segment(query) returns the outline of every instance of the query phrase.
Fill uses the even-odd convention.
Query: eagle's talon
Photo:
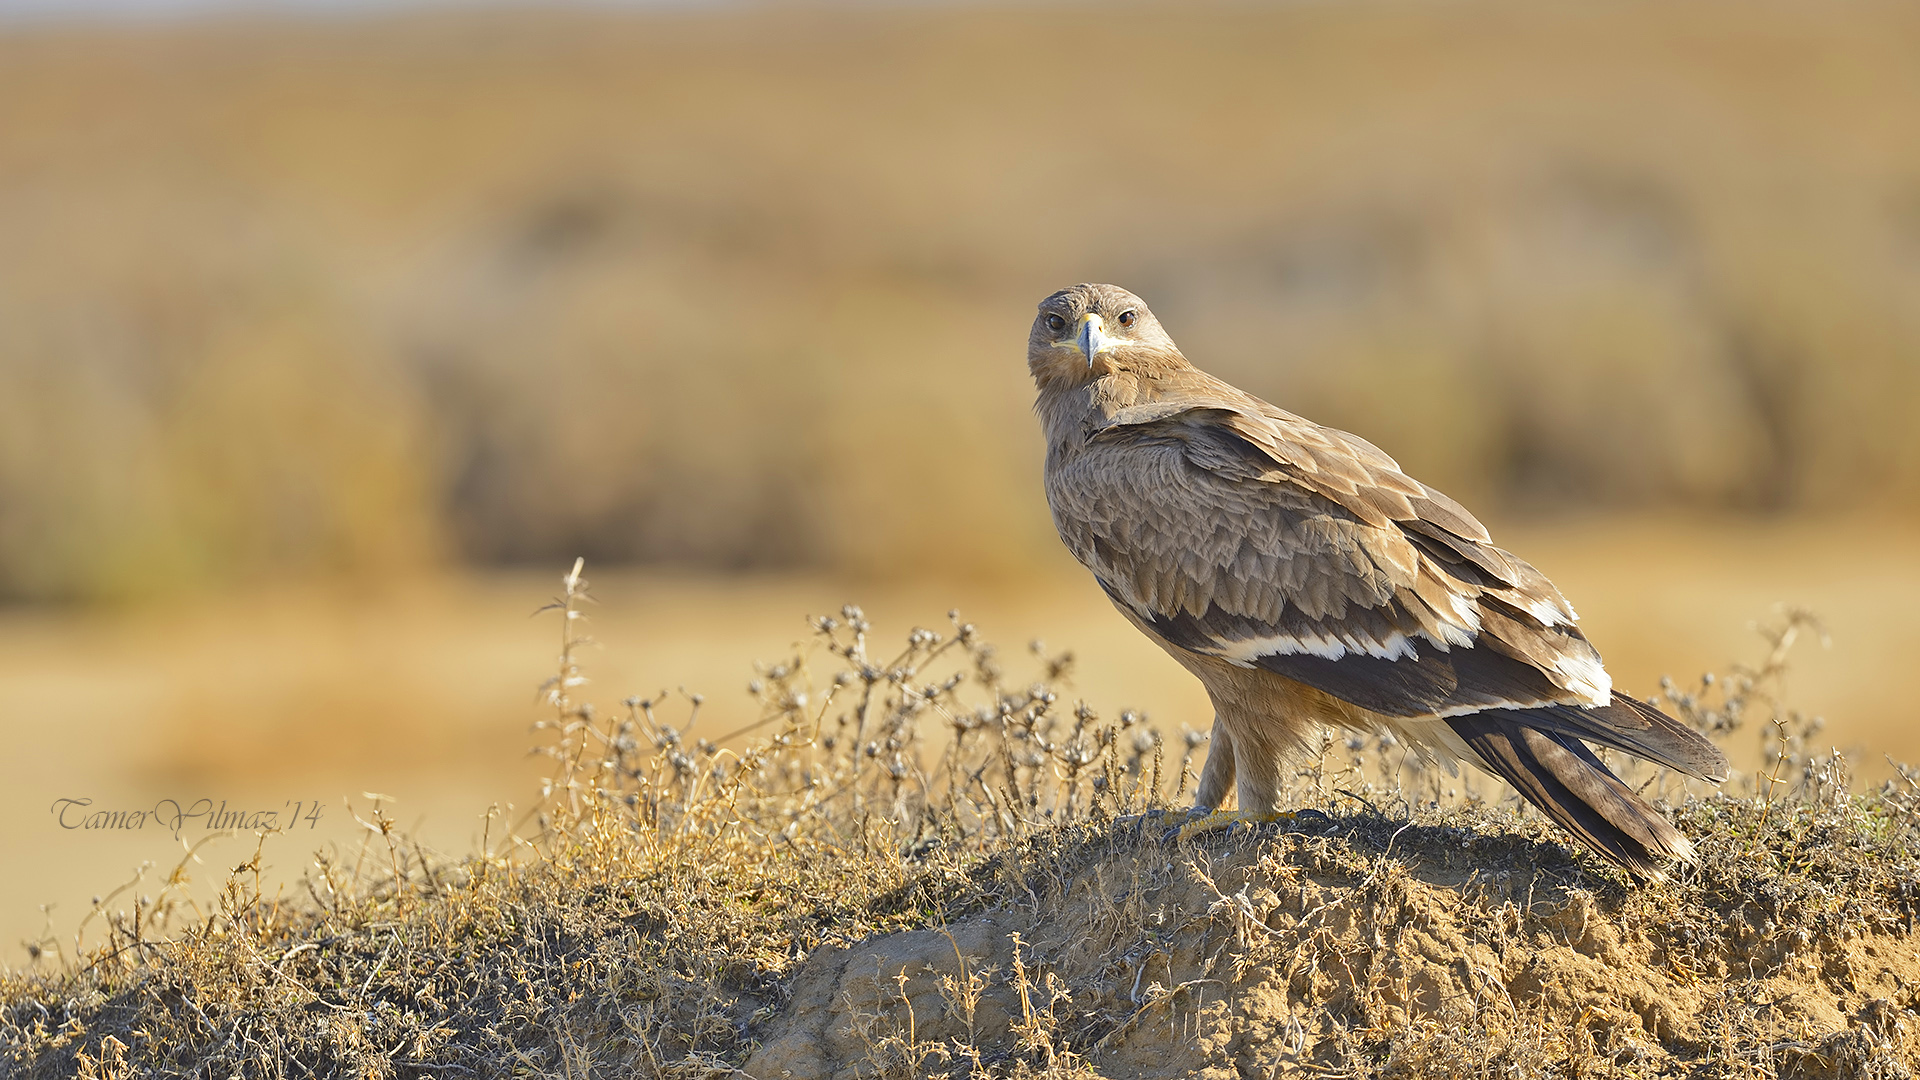
[[[1264,825],[1280,822],[1289,822],[1300,816],[1293,812],[1257,811],[1234,810],[1230,811],[1215,811],[1205,814],[1170,832],[1169,836],[1175,836],[1184,841],[1210,832],[1223,832],[1231,836],[1236,828],[1244,827],[1251,831],[1256,831]]]
[[[1190,808],[1184,811],[1155,808],[1140,813],[1117,817],[1114,821],[1115,835],[1139,836],[1145,834],[1148,829],[1170,818],[1177,820],[1183,824],[1173,826],[1162,834],[1162,841],[1168,839],[1186,823],[1198,816],[1203,816],[1208,812]]]
[[[1149,822],[1165,816],[1165,810],[1151,809],[1138,814],[1122,815],[1114,819],[1114,828],[1117,833],[1137,833],[1143,831]]]

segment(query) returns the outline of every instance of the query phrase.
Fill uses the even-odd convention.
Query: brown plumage
[[[1043,300],[1028,345],[1047,446],[1046,491],[1058,533],[1126,617],[1203,682],[1216,709],[1212,746],[1196,795],[1201,808],[1216,809],[1235,786],[1242,811],[1276,812],[1281,756],[1323,725],[1390,733],[1441,762],[1464,760],[1500,776],[1590,848],[1640,875],[1656,875],[1667,858],[1691,858],[1689,841],[1607,769],[1585,744],[1598,743],[1707,780],[1725,779],[1727,760],[1710,742],[1650,706],[1618,693],[1561,593],[1531,565],[1493,545],[1485,527],[1457,502],[1403,474],[1392,458],[1360,438],[1288,414],[1191,366],[1140,299],[1112,285],[1078,285]]]

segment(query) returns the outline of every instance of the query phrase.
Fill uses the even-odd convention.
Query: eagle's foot
[[[1169,820],[1191,820],[1194,811],[1151,809],[1138,814],[1124,815],[1116,818],[1114,822],[1116,831],[1137,834]]]
[[[1185,841],[1214,832],[1230,832],[1243,826],[1250,831],[1271,823],[1290,823],[1302,820],[1326,820],[1326,815],[1318,811],[1309,809],[1300,811],[1251,811],[1243,810],[1198,812],[1184,825],[1168,833],[1168,837]]]

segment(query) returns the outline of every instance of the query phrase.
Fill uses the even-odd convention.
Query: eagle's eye
[[[1064,330],[1066,326],[1066,320],[1058,314],[1052,313],[1048,313],[1045,318],[1046,325],[1051,332],[1058,333]]]
[[[1137,312],[1131,308],[1122,312],[1118,317],[1118,321],[1121,326],[1130,328],[1137,322],[1138,316]]]

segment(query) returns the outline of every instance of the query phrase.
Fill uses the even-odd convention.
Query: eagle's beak
[[[1103,321],[1099,315],[1089,312],[1083,319],[1080,328],[1077,343],[1086,356],[1089,368],[1092,367],[1096,355],[1112,346],[1117,340],[1103,333]]]

